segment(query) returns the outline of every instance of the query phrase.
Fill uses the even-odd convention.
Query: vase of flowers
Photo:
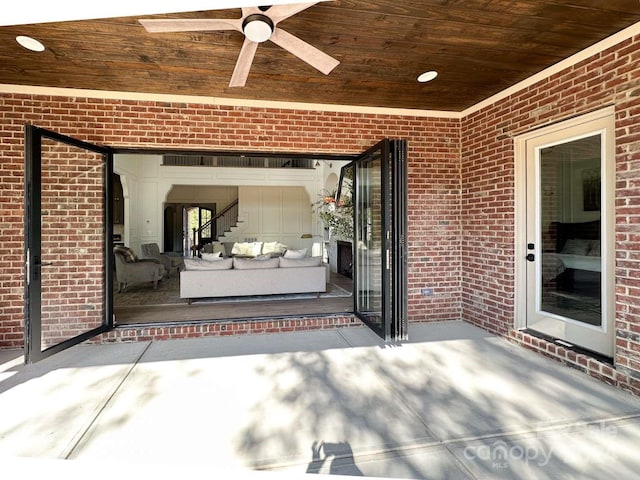
[[[318,216],[323,222],[325,228],[329,230],[330,236],[337,237],[350,241],[353,237],[353,206],[350,201],[341,200],[337,203],[336,199],[335,192],[324,192],[320,194],[320,198],[315,205]]]

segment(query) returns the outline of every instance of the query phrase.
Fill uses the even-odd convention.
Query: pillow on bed
[[[307,257],[298,259],[282,257],[278,260],[280,260],[280,267],[283,268],[309,267],[316,267],[320,266],[322,258],[320,257]]]
[[[215,261],[209,261],[198,259],[184,259],[185,270],[224,270],[231,269],[233,265],[233,258],[222,258]]]
[[[284,258],[298,259],[306,258],[307,248],[302,248],[304,249],[296,250],[287,250],[284,254]]]
[[[600,257],[601,255],[601,244],[600,240],[592,240],[590,246],[590,248],[587,254],[589,256],[593,256]]]
[[[587,255],[590,248],[590,240],[582,239],[568,239],[560,253],[564,254],[579,255]]]

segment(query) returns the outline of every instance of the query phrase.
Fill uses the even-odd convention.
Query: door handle
[[[535,259],[535,255],[532,253],[530,253],[526,255],[526,260],[530,262],[533,262]]]
[[[39,269],[40,268],[44,266],[50,266],[54,265],[53,262],[42,262],[40,258],[38,257],[34,257],[34,266]]]

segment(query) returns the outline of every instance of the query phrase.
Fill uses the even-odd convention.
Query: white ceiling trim
[[[291,110],[349,113],[436,118],[447,118],[460,119],[462,115],[458,112],[378,107],[287,102],[281,101],[268,101],[200,96],[176,95],[117,91],[109,91],[52,87],[45,87],[22,85],[0,84],[0,93],[41,95],[123,100],[181,103],[193,103],[207,105],[231,106]]]
[[[183,12],[216,10],[256,6],[258,0],[111,0],[104,2],[69,0],[28,0],[30,1],[6,2],[0,9],[0,26],[70,21],[104,18],[109,18]],[[304,0],[269,0],[268,5],[285,4],[308,3]],[[318,1],[330,1],[328,0],[314,0]]]

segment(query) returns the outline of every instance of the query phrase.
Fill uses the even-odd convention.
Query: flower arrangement
[[[320,198],[315,205],[315,211],[328,229],[331,236],[339,237],[345,239],[353,239],[353,206],[351,202],[342,200],[336,203],[335,192],[324,192],[320,194]]]

